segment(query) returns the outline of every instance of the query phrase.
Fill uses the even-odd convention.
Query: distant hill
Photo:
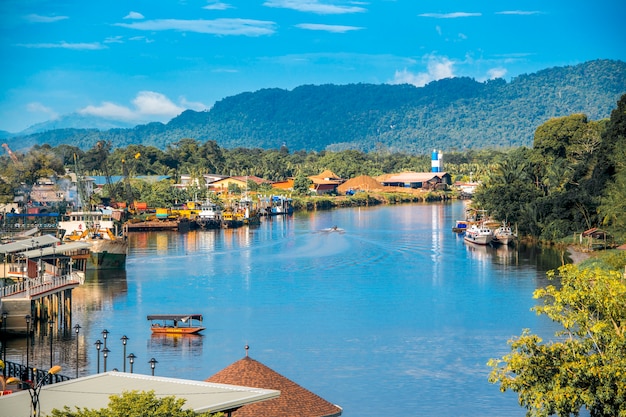
[[[107,130],[115,128],[133,128],[137,125],[132,123],[89,115],[85,115],[77,113],[71,113],[52,120],[36,124],[19,133],[20,136],[35,134],[53,130],[66,129],[90,129]]]
[[[608,118],[622,94],[626,94],[626,63],[621,61],[597,60],[574,66],[558,67],[519,76],[508,82],[501,79],[479,82],[469,78],[453,78],[436,81],[420,88],[409,85],[378,85],[366,84],[301,86],[291,90],[267,89],[239,94],[217,102],[211,110],[200,112],[188,110],[166,124],[152,123],[128,129],[57,129],[6,139],[14,150],[46,143],[56,146],[65,142],[88,150],[99,140],[110,140],[114,147],[125,147],[133,143],[161,148],[187,137],[201,141],[214,140],[223,148],[278,148],[285,144],[290,150],[332,150],[355,149],[366,151],[383,148],[388,150],[424,154],[434,149],[453,150],[531,146],[535,129],[550,118],[583,113],[593,120]]]

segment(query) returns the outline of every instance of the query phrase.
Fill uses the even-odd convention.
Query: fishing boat
[[[491,243],[494,237],[494,232],[483,224],[474,224],[465,232],[464,239],[465,241],[480,245],[487,245]]]
[[[510,226],[503,222],[494,232],[493,244],[509,245],[514,244],[517,239],[517,234],[513,232]]]
[[[118,234],[116,226],[110,211],[79,211],[69,213],[64,220],[59,221],[58,225],[63,241],[70,242],[75,241],[86,242],[90,244],[89,256],[86,263],[86,269],[90,270],[109,269],[125,269],[128,246],[127,240]]]
[[[202,326],[203,316],[200,314],[181,314],[179,315],[157,314],[155,315],[148,315],[147,320],[151,321],[151,330],[153,334],[197,334],[206,328]]]

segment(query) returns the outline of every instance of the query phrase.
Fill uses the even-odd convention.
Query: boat
[[[128,246],[128,241],[117,233],[117,228],[110,212],[104,211],[78,211],[69,213],[64,220],[59,221],[58,225],[63,241],[68,242],[77,241],[90,243],[89,256],[86,263],[86,270],[113,269],[125,269]]]
[[[452,228],[453,232],[458,233],[464,233],[468,228],[471,224],[469,221],[462,220],[458,220]]]
[[[203,229],[218,229],[221,227],[222,217],[222,210],[217,204],[207,200],[200,205],[200,210],[197,215],[195,219],[196,223]]]
[[[480,245],[487,245],[491,243],[493,239],[494,235],[493,231],[487,227],[483,224],[474,224],[465,232],[464,239],[465,241]]]
[[[202,326],[203,316],[200,314],[181,314],[177,315],[165,314],[157,314],[153,315],[148,315],[147,320],[151,321],[151,330],[153,334],[197,334],[206,328]]]
[[[517,236],[512,230],[510,226],[503,222],[494,232],[493,244],[509,245],[513,244],[517,241]]]

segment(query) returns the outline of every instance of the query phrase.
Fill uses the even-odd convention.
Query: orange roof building
[[[259,362],[247,356],[234,363],[207,379],[206,382],[210,382],[253,387],[258,388],[277,390],[281,392],[280,397],[258,403],[246,405],[231,413],[232,417],[336,417],[342,415],[342,409],[311,392]]]

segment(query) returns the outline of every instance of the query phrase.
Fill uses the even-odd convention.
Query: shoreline
[[[577,249],[574,245],[571,245],[567,246],[567,251],[568,255],[572,261],[573,264],[576,265],[590,258],[591,256],[590,252],[582,252],[578,250]]]

